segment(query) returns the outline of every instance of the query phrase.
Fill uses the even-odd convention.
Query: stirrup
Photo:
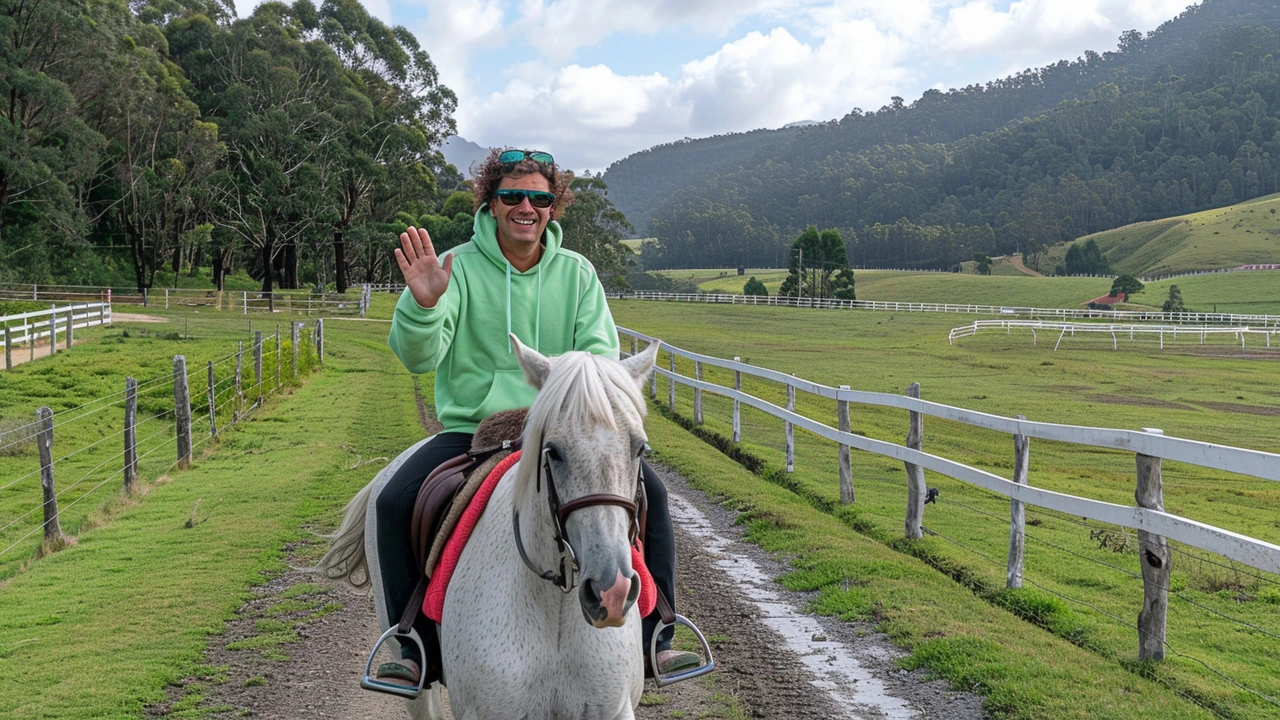
[[[393,626],[383,633],[375,644],[369,656],[360,686],[365,689],[399,696],[409,699],[415,699],[421,695],[425,686],[426,668],[422,664],[427,656],[424,645],[416,629],[410,627],[407,633],[399,632],[397,624]],[[418,683],[416,687],[395,683],[386,682],[375,677],[371,673],[376,654],[381,647],[393,637],[406,637],[410,639],[416,644],[423,659],[420,663]]]
[[[660,688],[676,683],[702,676],[715,670],[716,666],[711,649],[702,632],[690,621],[682,615],[674,614],[674,622],[668,623],[659,620],[652,634],[649,652],[649,659],[655,684]],[[668,627],[674,627],[681,624],[691,629],[702,646],[706,659],[705,664],[686,670],[674,672],[668,675],[664,676],[659,673],[657,660],[657,645],[660,633]]]

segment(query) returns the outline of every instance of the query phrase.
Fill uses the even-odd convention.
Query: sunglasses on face
[[[507,206],[517,206],[527,199],[532,207],[542,209],[549,208],[554,202],[556,198],[554,193],[543,191],[515,189],[500,189],[495,192],[495,197]]]
[[[498,160],[506,169],[519,163],[526,159],[530,159],[539,164],[546,165],[554,165],[554,158],[548,153],[541,151],[515,150],[503,151],[499,156]]]

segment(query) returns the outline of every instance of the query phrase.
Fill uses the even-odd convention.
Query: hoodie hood
[[[473,223],[473,242],[485,257],[505,273],[505,297],[506,339],[509,353],[515,353],[510,340],[512,329],[511,286],[514,268],[502,253],[496,234],[497,221],[489,211],[487,202],[477,210]],[[517,275],[535,275],[537,286],[535,308],[533,348],[541,353],[540,340],[542,298],[542,267],[550,265],[560,247],[563,232],[558,222],[552,220],[547,223],[542,240],[544,250],[538,263],[528,270]]]
[[[497,221],[490,213],[487,202],[479,208],[474,216],[472,241],[488,259],[500,268],[511,266],[502,253],[496,236]],[[539,263],[524,274],[539,272],[539,268],[549,263],[561,247],[562,237],[562,229],[557,221],[552,220],[547,223],[542,240],[545,249]]]

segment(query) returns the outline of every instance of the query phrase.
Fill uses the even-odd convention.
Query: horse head
[[[654,342],[643,352],[621,362],[578,351],[549,358],[523,345],[512,334],[511,339],[526,380],[539,391],[526,422],[520,473],[522,487],[544,497],[547,521],[535,541],[544,547],[534,552],[543,558],[556,556],[556,569],[538,573],[568,592],[576,586],[585,621],[598,628],[622,626],[640,593],[640,579],[631,562],[631,544],[640,521],[636,511],[642,455],[645,449],[643,384],[656,360],[658,342]]]

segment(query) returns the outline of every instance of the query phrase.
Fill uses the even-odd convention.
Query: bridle
[[[627,513],[630,522],[629,543],[634,543],[641,534],[646,504],[643,484],[641,478],[643,462],[636,478],[636,491],[633,498],[607,493],[587,495],[562,503],[551,470],[549,455],[552,449],[548,446],[543,446],[537,476],[536,491],[541,494],[542,478],[546,477],[548,505],[553,519],[554,536],[559,553],[558,570],[539,570],[530,559],[522,542],[518,507],[513,510],[513,526],[516,545],[520,556],[525,565],[541,579],[549,581],[565,593],[569,593],[578,583],[579,564],[575,553],[567,537],[564,524],[569,515],[579,509],[596,506],[615,506],[623,508]]]

